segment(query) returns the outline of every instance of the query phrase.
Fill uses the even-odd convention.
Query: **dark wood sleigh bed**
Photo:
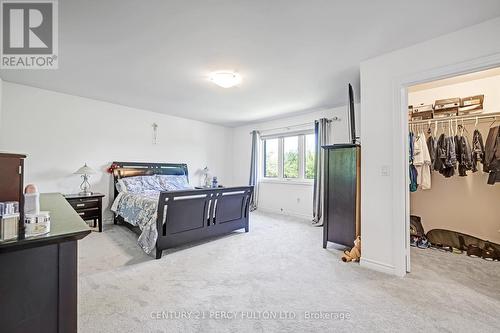
[[[157,219],[156,224],[158,235],[156,242],[156,259],[161,258],[163,250],[230,233],[236,230],[243,229],[247,232],[249,231],[249,201],[253,190],[253,186],[242,186],[240,187],[218,188],[171,191],[164,191],[160,193],[157,212]],[[188,175],[188,169],[186,164],[128,162],[112,162],[117,167],[113,169],[115,198],[118,193],[116,186],[117,181],[121,178],[136,176],[155,175]],[[114,223],[126,223],[121,216],[115,214]]]

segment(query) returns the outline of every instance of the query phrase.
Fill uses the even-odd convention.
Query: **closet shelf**
[[[487,119],[493,119],[500,118],[500,112],[492,112],[490,113],[485,113],[474,115],[451,116],[449,117],[438,118],[422,120],[409,120],[408,123],[411,124],[425,124],[444,123],[448,123],[458,121],[479,121]]]

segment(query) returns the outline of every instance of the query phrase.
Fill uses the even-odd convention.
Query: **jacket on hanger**
[[[456,163],[457,163],[454,138],[452,137],[448,137],[444,134],[441,134],[437,142],[435,168],[434,169],[439,172],[444,176],[448,178],[454,175],[455,171]]]
[[[472,169],[472,157],[471,148],[469,143],[467,137],[462,135],[460,136],[456,136],[457,148],[457,152],[456,152],[458,163],[458,170],[459,176],[467,176],[466,172]]]
[[[478,171],[477,164],[479,162],[484,163],[484,158],[485,150],[481,133],[476,129],[473,134],[472,147],[472,169],[473,173]]]
[[[434,168],[436,157],[436,147],[437,141],[432,134],[431,134],[427,140],[427,146],[429,153],[431,161],[430,168],[431,171],[435,169]]]
[[[447,147],[446,145],[447,156],[445,164],[449,167],[450,167],[454,170],[456,167],[457,162],[456,147],[455,138],[452,136],[446,138],[447,140]]]
[[[500,136],[499,138],[500,130],[500,126],[495,126],[497,127],[490,128],[486,142],[485,149],[485,156],[484,158],[483,169],[485,172],[489,172],[488,184],[493,184],[498,181],[500,182]]]
[[[464,163],[466,164],[467,170],[472,170],[472,149],[471,145],[467,136],[463,136],[463,137],[465,144],[465,150]]]
[[[440,172],[444,167],[444,160],[446,159],[445,134],[441,134],[437,140],[436,143],[436,150],[435,155],[434,170]]]

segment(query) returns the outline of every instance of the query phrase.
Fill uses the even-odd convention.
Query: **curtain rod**
[[[454,121],[467,121],[485,119],[495,118],[495,119],[500,116],[500,112],[492,112],[494,113],[490,113],[479,115],[479,114],[475,116],[473,115],[452,116],[450,117],[438,118],[423,120],[411,120],[410,119],[409,124],[417,124],[440,123]]]
[[[293,125],[281,127],[269,129],[260,130],[259,132],[265,132],[279,130],[283,129],[288,130],[292,128],[299,127],[303,126],[308,125],[314,124],[314,122],[308,122],[306,123],[305,123]],[[341,118],[336,116],[333,117],[326,120],[329,122],[336,121],[341,121]],[[249,133],[252,134],[252,132]]]

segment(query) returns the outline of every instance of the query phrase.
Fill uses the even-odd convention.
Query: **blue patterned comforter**
[[[158,199],[161,191],[191,189],[193,188],[187,182],[187,177],[183,176],[157,175],[152,176],[142,176],[120,179],[117,185],[119,193],[115,199],[111,208],[112,211],[123,218],[127,222],[141,229],[141,234],[138,239],[139,246],[148,254],[154,249],[158,235],[156,226]]]
[[[141,229],[141,233],[138,239],[139,246],[148,254],[154,249],[158,234],[157,233],[156,222],[158,201],[160,192],[151,191],[143,194],[129,193],[119,193],[114,202],[111,210],[123,218],[127,222]]]

